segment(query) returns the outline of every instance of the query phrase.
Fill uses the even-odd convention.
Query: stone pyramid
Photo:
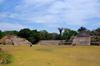
[[[30,42],[24,38],[21,38],[16,35],[12,34],[8,34],[6,38],[2,43],[4,45],[28,45],[32,42]]]

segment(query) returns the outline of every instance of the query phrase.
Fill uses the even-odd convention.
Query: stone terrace
[[[62,41],[60,40],[42,40],[37,43],[39,45],[60,45],[58,44]]]

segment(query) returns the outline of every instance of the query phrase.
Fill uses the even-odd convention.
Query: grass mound
[[[12,60],[11,62],[12,56],[10,54],[6,53],[0,48],[0,63],[3,64],[8,64],[12,62]]]
[[[0,39],[0,43],[2,43],[7,37],[8,36],[4,36],[4,37]]]

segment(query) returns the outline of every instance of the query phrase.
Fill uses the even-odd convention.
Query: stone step
[[[40,41],[36,44],[43,45],[60,45],[58,44],[62,41],[60,40],[42,40]]]

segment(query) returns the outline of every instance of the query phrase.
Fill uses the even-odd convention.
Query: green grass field
[[[60,45],[34,45],[31,47],[28,45],[15,45],[17,46],[11,45],[0,45],[0,49],[1,48],[5,51],[9,53],[13,56],[13,62],[7,65],[6,64],[4,65],[5,64],[0,64],[0,66],[100,66],[100,46],[76,46]]]

